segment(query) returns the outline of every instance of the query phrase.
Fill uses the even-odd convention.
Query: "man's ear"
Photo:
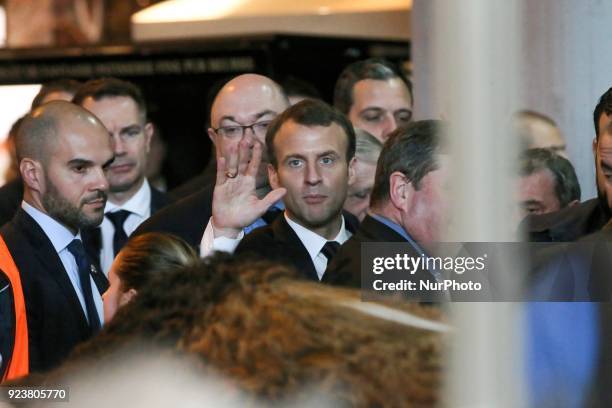
[[[278,173],[276,169],[272,164],[268,164],[267,166],[269,185],[274,189],[278,189],[276,188],[282,187],[279,182],[278,175]]]
[[[355,157],[354,157],[349,161],[348,168],[348,185],[351,186],[355,181],[355,166],[357,160],[359,160]]]
[[[581,202],[578,200],[574,200],[570,202],[567,206],[568,207],[572,207],[579,204]]]
[[[119,302],[119,306],[123,306],[131,301],[137,294],[137,293],[136,289],[132,288],[131,287],[128,291],[124,292],[120,295]]]
[[[596,162],[597,152],[597,138],[596,136],[593,140],[592,145],[593,154]]]
[[[41,163],[35,159],[25,158],[21,160],[19,166],[21,175],[26,185],[32,190],[41,193],[45,191],[46,187],[45,183],[44,170]]]
[[[154,131],[155,131],[154,126],[151,122],[147,122],[144,127],[145,147],[145,148],[147,155],[150,151],[150,146]]]
[[[207,132],[209,137],[211,141],[215,146],[217,145],[216,140],[217,135],[213,128],[208,128]]]
[[[396,208],[403,209],[410,208],[414,196],[415,190],[412,184],[403,173],[396,171],[389,176],[389,194],[390,200]]]

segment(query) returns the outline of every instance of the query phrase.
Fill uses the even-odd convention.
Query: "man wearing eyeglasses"
[[[224,85],[217,94],[211,108],[211,127],[207,132],[215,147],[217,162],[216,186],[209,186],[169,206],[141,225],[134,235],[154,231],[171,233],[180,237],[199,250],[202,257],[214,250],[233,251],[242,236],[256,228],[268,224],[270,219],[282,211],[274,211],[276,206],[282,207],[279,201],[285,193],[283,189],[271,190],[267,178],[267,158],[263,148],[267,127],[272,120],[289,106],[289,102],[281,87],[269,78],[254,74],[244,74],[234,78]]]
[[[74,97],[73,102],[91,112],[99,118],[110,134],[115,159],[106,173],[109,183],[108,199],[104,211],[105,215],[100,227],[83,231],[83,240],[91,261],[98,266],[107,274],[116,255],[127,241],[128,237],[144,220],[170,202],[169,198],[163,193],[150,186],[145,176],[146,167],[154,125],[147,121],[145,101],[138,87],[128,82],[113,78],[105,78],[88,81],[80,87]]]

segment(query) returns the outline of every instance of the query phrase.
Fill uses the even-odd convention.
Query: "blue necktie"
[[[85,302],[87,316],[92,332],[95,333],[100,330],[100,321],[93,298],[92,290],[90,280],[90,272],[91,266],[89,261],[87,258],[82,241],[78,239],[74,239],[68,246],[67,248],[74,257],[79,270],[79,279],[83,297]]]
[[[340,246],[339,242],[333,241],[327,241],[327,242],[323,247],[320,252],[327,258],[328,264],[337,252]]]
[[[125,210],[118,210],[120,211],[106,213],[105,216],[110,220],[114,227],[113,244],[113,254],[115,258],[119,252],[124,246],[128,239],[127,235],[124,229],[124,223],[127,218],[132,212]]]

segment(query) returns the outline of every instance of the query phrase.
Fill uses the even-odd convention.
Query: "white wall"
[[[568,152],[577,172],[583,192],[583,200],[595,196],[594,165],[591,149],[591,142],[594,136],[592,113],[599,98],[612,84],[612,0],[511,0],[522,4],[522,22],[515,34],[520,40],[520,68],[517,74],[522,82],[517,91],[523,107],[547,114],[557,122],[568,140]],[[432,6],[429,0],[416,0],[413,5],[412,22],[413,59],[416,101],[415,114],[417,118],[438,117],[449,109],[444,101],[436,100],[432,92],[433,80],[432,64],[437,64],[432,58],[432,31],[435,26],[432,16]],[[444,68],[453,70],[452,64]]]

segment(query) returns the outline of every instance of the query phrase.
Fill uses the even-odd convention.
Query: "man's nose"
[[[382,135],[384,141],[386,139],[390,133],[396,129],[397,129],[398,125],[396,120],[393,114],[389,113],[388,112],[385,116]]]
[[[256,141],[260,141],[259,140],[252,127],[249,127],[244,129],[244,131],[242,139],[246,143],[247,143],[249,148],[253,147]]]
[[[112,134],[114,135],[111,135],[112,145],[114,154],[117,156],[121,155],[125,153],[125,143],[120,135],[116,134]]]
[[[306,167],[305,182],[310,185],[314,185],[318,184],[321,180],[321,177],[320,170],[316,163],[309,163]]]
[[[94,179],[92,182],[92,190],[98,190],[106,192],[109,190],[109,183],[104,170],[101,168],[95,170]]]

